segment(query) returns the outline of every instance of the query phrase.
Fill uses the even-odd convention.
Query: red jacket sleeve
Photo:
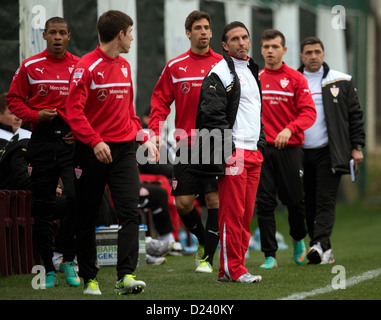
[[[307,80],[302,76],[299,80],[296,85],[295,96],[295,104],[298,111],[298,114],[295,120],[289,123],[286,128],[290,129],[293,134],[303,132],[314,124],[316,120],[316,110],[308,84]]]
[[[149,140],[149,137],[147,133],[142,129],[141,122],[140,118],[136,115],[134,105],[134,97],[133,88],[131,88],[132,93],[130,96],[130,104],[129,102],[130,108],[130,117],[132,120],[132,121],[136,127],[137,130],[136,141],[142,144]]]
[[[167,65],[164,70],[157,83],[154,89],[151,100],[151,111],[149,119],[149,123],[148,128],[153,131],[156,135],[160,135],[160,130],[163,128],[160,126],[160,122],[164,122],[167,118],[172,109],[170,107],[175,99],[174,93],[172,85],[172,79],[169,67]]]
[[[88,92],[92,80],[90,71],[86,68],[77,68],[74,71],[71,78],[69,94],[66,107],[67,117],[73,133],[74,137],[80,140],[84,143],[94,148],[98,143],[103,141],[99,133],[94,130],[88,121],[84,111],[88,96]]]
[[[23,63],[16,72],[11,83],[10,88],[8,94],[6,98],[7,105],[10,111],[25,122],[28,122],[35,126],[39,124],[38,115],[39,111],[29,108],[26,102],[27,98],[31,91],[28,78],[27,72]]]

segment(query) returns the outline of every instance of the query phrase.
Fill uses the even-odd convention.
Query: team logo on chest
[[[127,78],[128,74],[127,68],[123,67],[122,66],[121,70],[124,76]]]
[[[330,88],[331,93],[335,98],[339,95],[340,89],[338,88],[334,85],[332,88]]]
[[[281,85],[283,89],[287,87],[290,81],[285,78],[284,80],[283,78],[280,82]]]
[[[76,168],[75,169],[75,175],[78,180],[81,176],[83,172],[83,170],[78,167]]]

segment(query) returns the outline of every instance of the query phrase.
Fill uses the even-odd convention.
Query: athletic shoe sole
[[[145,282],[141,281],[129,280],[124,280],[124,286],[121,288],[115,288],[115,293],[118,295],[137,294],[138,294],[145,291],[144,290],[146,286]]]
[[[118,295],[137,294],[144,292],[144,287],[139,285],[137,285],[130,288],[116,289],[115,288],[115,293]]]

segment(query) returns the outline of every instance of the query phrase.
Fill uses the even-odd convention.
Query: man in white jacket
[[[255,201],[263,159],[262,153],[265,141],[261,119],[261,90],[258,75],[258,67],[248,55],[250,47],[250,35],[245,25],[237,21],[229,24],[223,30],[222,43],[224,51],[224,59],[215,66],[203,82],[196,122],[196,129],[205,129],[209,131],[221,130],[224,140],[232,139],[233,145],[232,150],[225,149],[224,156],[225,164],[209,167],[217,169],[220,176],[218,184],[220,206],[219,217],[219,225],[221,249],[218,282],[234,282],[253,283],[261,281],[262,276],[250,274],[245,266],[245,254],[248,248],[250,236],[250,222],[253,216]],[[199,170],[208,170],[208,165],[201,163]],[[218,146],[212,152],[218,152]]]

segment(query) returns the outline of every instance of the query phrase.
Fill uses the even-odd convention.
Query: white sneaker
[[[200,273],[211,273],[213,272],[213,268],[210,263],[204,260],[202,260],[199,265],[196,269],[195,272]]]
[[[323,251],[321,247],[320,242],[316,243],[318,244],[313,245],[310,249],[307,254],[307,259],[309,260],[308,264],[320,264],[322,261],[323,255]]]
[[[259,283],[262,279],[263,278],[259,275],[252,275],[248,272],[242,275],[236,280],[233,282],[240,283]]]
[[[101,295],[101,290],[100,292],[98,281],[95,279],[89,279],[85,285],[83,293],[87,295]]]
[[[331,264],[335,263],[335,259],[334,258],[332,249],[328,249],[330,250],[327,250],[323,253],[322,258],[321,264]]]

